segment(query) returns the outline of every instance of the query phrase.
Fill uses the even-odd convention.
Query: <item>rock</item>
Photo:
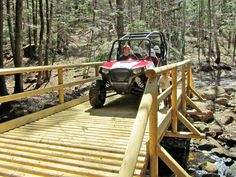
[[[193,125],[201,132],[208,132],[209,130],[208,124],[204,122],[196,121],[198,122],[194,122]]]
[[[203,174],[202,177],[219,177],[221,176],[215,173],[206,173],[208,174]]]
[[[236,92],[236,88],[234,86],[230,85],[226,85],[225,87],[224,85],[224,88],[227,93],[227,94],[231,95],[231,94]]]
[[[223,157],[227,157],[226,153],[227,155],[227,151],[222,147],[217,147],[219,148],[215,148],[211,150],[212,153],[218,156]]]
[[[234,159],[236,159],[236,152],[235,151],[231,151],[227,150],[226,149],[222,147],[217,147],[219,148],[215,148],[211,150],[212,153],[218,156],[222,157],[226,157],[229,158],[227,157]]]
[[[227,166],[231,166],[234,162],[231,158],[226,158],[224,161],[225,165]]]
[[[226,177],[235,177],[236,171],[236,162],[235,162],[227,169],[226,169],[225,173],[224,173]]]
[[[234,118],[236,115],[232,112],[228,110],[225,111],[221,113],[216,113],[214,114],[214,118],[217,122],[218,123],[222,126],[222,127],[231,123],[234,121]]]
[[[220,98],[216,98],[215,103],[218,103],[216,104],[227,106],[229,101],[229,99],[224,97],[218,97]]]
[[[214,121],[212,122],[209,124],[208,123],[209,128],[209,132],[210,132],[215,134],[216,135],[212,137],[217,137],[223,133],[222,127],[215,121]]]
[[[221,146],[215,139],[211,137],[207,137],[207,139],[203,139],[201,140],[199,145],[198,148],[198,149],[202,150],[206,150],[209,151],[214,148],[221,148]]]
[[[200,169],[204,170],[211,173],[217,173],[218,172],[218,168],[216,164],[214,163],[209,162],[207,161],[208,162],[204,162],[200,165]]]
[[[224,130],[223,134],[218,137],[220,140],[225,141],[231,142],[232,144],[236,144],[236,121],[232,122],[231,124],[224,126]]]
[[[209,86],[203,90],[202,90],[201,94],[202,92],[202,96],[208,100],[214,100],[221,95],[225,93],[226,93],[224,88],[220,86]]]
[[[191,115],[192,118],[196,121],[210,122],[210,121],[214,119],[214,117],[213,112],[215,108],[214,107],[214,103],[212,101],[202,102],[198,101],[194,101],[194,102],[196,105],[204,114],[200,115]]]

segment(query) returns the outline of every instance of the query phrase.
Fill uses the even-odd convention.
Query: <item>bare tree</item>
[[[3,68],[4,67],[3,56],[3,0],[0,0],[0,68]],[[3,96],[8,94],[7,88],[6,86],[5,77],[0,75],[0,96]]]
[[[12,53],[14,57],[15,48],[14,37],[14,33],[12,24],[12,20],[11,5],[11,0],[7,0],[6,2],[7,18],[8,28],[10,40]]]
[[[42,52],[43,44],[44,28],[44,21],[43,6],[43,1],[41,0],[39,0],[39,8],[40,20],[41,24],[40,31],[39,46],[38,51],[38,65],[41,66],[43,65],[43,57]],[[37,82],[35,88],[39,88],[42,84],[42,72],[39,72],[38,75]]]
[[[22,67],[22,18],[23,4],[23,0],[17,0],[16,3],[16,11],[15,28],[15,44],[14,61],[15,67]],[[22,92],[23,90],[23,81],[22,74],[15,74],[15,83],[14,92],[17,93]]]
[[[124,4],[123,0],[116,0],[117,12],[117,24],[116,29],[117,27],[117,34],[119,39],[123,34],[124,32],[124,21],[123,23],[124,19],[124,15],[123,12],[124,14],[123,8],[124,10]]]

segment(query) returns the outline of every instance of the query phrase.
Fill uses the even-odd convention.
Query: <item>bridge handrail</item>
[[[0,103],[8,102],[11,101],[37,95],[40,94],[56,91],[58,91],[59,95],[59,103],[64,103],[64,88],[69,87],[92,81],[98,78],[98,68],[103,62],[92,62],[88,63],[85,63],[69,65],[59,65],[39,66],[29,67],[9,68],[4,68],[0,69],[0,75],[8,75],[19,74],[37,72],[46,71],[57,70],[58,74],[58,85],[45,88],[42,88],[30,91],[24,91],[26,92],[12,94],[0,97]],[[85,67],[89,67],[87,66],[91,66],[95,67],[95,77],[90,78],[78,81],[66,83],[64,85],[63,74],[63,70],[65,69],[74,68]]]
[[[121,167],[119,173],[119,177],[132,177],[134,172],[138,156],[143,139],[148,120],[149,117],[149,146],[150,166],[150,170],[151,176],[158,176],[158,172],[157,165],[158,167],[157,153],[162,154],[161,158],[166,157],[166,153],[158,143],[161,141],[156,138],[163,138],[164,135],[162,134],[168,127],[169,123],[165,122],[160,131],[157,129],[158,123],[158,105],[160,101],[159,99],[163,100],[168,94],[172,94],[172,99],[171,108],[167,112],[165,119],[171,120],[170,116],[172,116],[172,128],[174,133],[178,133],[177,130],[177,114],[179,114],[177,107],[178,102],[177,97],[177,86],[181,81],[182,85],[182,107],[184,111],[186,108],[185,92],[186,84],[186,75],[187,77],[187,92],[189,92],[189,88],[191,84],[192,80],[191,71],[191,60],[185,60],[177,63],[148,70],[146,72],[148,79],[146,86],[137,114],[132,130],[131,134],[125,153]],[[163,71],[170,71],[171,69],[172,75],[172,85],[164,92],[158,96],[157,91],[158,85],[158,79],[160,75]],[[190,176],[182,169],[175,168],[176,164],[173,159],[168,161],[174,172],[181,176]],[[177,80],[177,67],[182,67],[182,72],[181,77]],[[196,134],[200,135],[200,133],[196,130],[190,126],[189,126]],[[187,65],[187,70],[185,65]]]

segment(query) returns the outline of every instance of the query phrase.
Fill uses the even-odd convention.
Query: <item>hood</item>
[[[147,69],[150,68],[154,68],[154,65],[152,61],[148,60],[143,60],[127,59],[129,60],[117,61],[110,61],[103,64],[102,67],[110,69],[119,68],[125,68],[129,69],[142,67],[146,67]]]

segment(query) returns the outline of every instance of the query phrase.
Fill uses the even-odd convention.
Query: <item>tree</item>
[[[116,0],[117,12],[117,24],[116,26],[117,30],[117,34],[118,38],[122,37],[124,32],[124,21],[123,23],[124,19],[124,15],[123,12],[124,14],[123,8],[124,10],[124,4],[123,0]]]
[[[15,48],[14,37],[14,35],[12,23],[12,18],[11,7],[11,3],[10,1],[12,0],[7,0],[6,2],[7,18],[8,28],[10,40],[12,53],[14,57]]]
[[[16,3],[16,11],[15,28],[15,44],[14,61],[15,67],[22,67],[22,20],[23,4],[23,0],[17,0]],[[14,92],[17,93],[22,92],[23,90],[23,81],[22,74],[15,74],[15,83]]]
[[[48,0],[46,0],[46,37],[45,54],[45,58],[44,65],[48,65],[49,63],[49,51],[51,47],[50,42],[51,44],[51,26],[52,22],[53,6],[53,0],[51,0],[50,6]],[[49,79],[49,73],[47,70],[45,73],[45,77],[44,79],[48,81]]]
[[[182,62],[184,60],[185,50],[185,33],[186,19],[185,10],[186,12],[186,1],[183,1],[183,9],[182,7],[183,15],[182,13],[183,19],[182,26],[181,35],[181,39],[182,43],[181,48],[181,58]]]
[[[3,0],[0,0],[0,68],[3,68],[4,67],[3,56]],[[0,96],[8,95],[8,93],[6,85],[5,78],[4,76],[0,75]]]
[[[42,52],[43,44],[44,28],[44,21],[43,6],[43,1],[41,0],[39,0],[39,6],[40,22],[40,26],[41,24],[40,31],[39,45],[38,52],[38,65],[41,66],[43,65],[43,57]],[[42,72],[39,72],[38,75],[37,82],[35,88],[39,88],[42,84]]]

